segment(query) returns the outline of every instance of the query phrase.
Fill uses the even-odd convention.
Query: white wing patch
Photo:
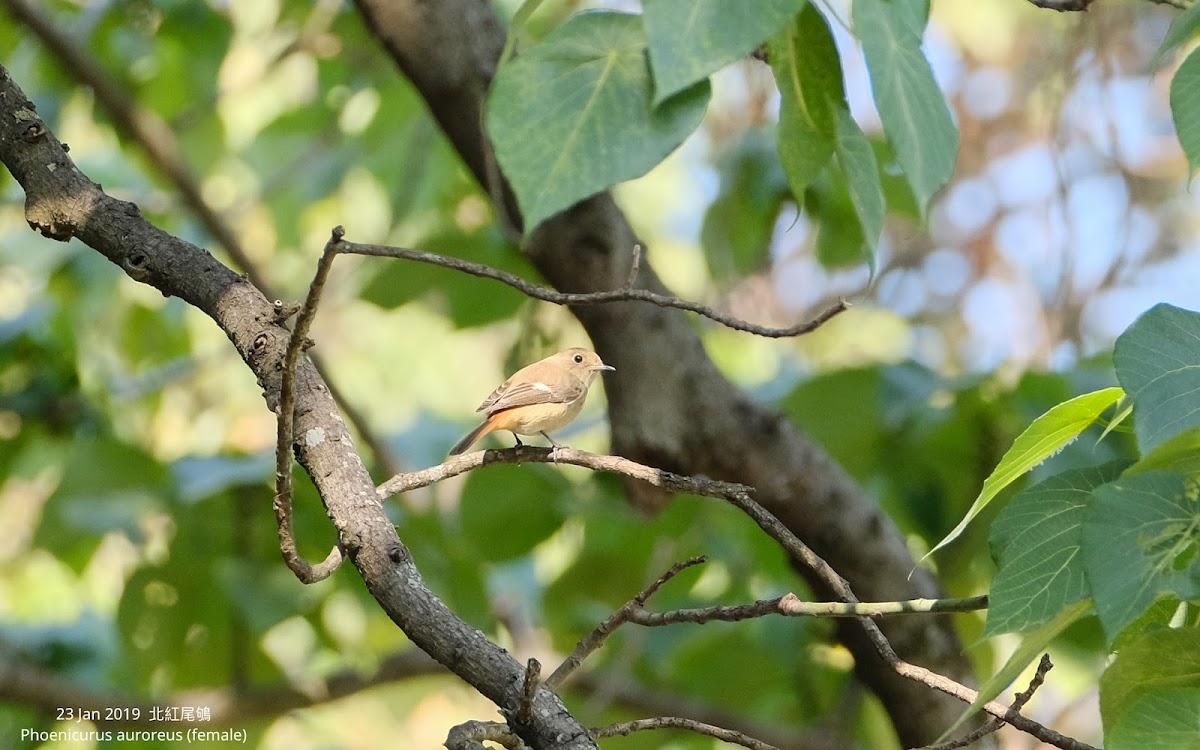
[[[546,384],[541,382],[535,382],[531,385],[533,389],[541,391],[548,393],[552,393],[552,388]]]

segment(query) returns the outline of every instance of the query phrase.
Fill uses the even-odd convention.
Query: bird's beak
[[[605,371],[603,370],[611,371],[615,371],[616,369],[615,367],[605,364],[600,364],[602,365],[595,366],[595,370],[600,371]]]

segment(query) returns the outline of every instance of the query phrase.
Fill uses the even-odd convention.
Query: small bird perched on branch
[[[567,349],[520,369],[490,394],[476,410],[487,413],[486,419],[451,449],[450,455],[461,454],[482,437],[495,430],[506,430],[515,434],[518,447],[522,444],[519,436],[540,434],[558,448],[558,444],[546,433],[564,427],[580,413],[595,374],[604,370],[614,371],[614,367],[604,364],[598,355],[586,349],[576,347]]]

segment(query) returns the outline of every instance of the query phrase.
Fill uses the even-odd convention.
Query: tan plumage
[[[578,415],[584,403],[591,383],[598,371],[616,369],[603,363],[598,355],[586,349],[575,347],[560,352],[525,367],[515,373],[490,394],[477,409],[488,416],[483,423],[465,437],[450,451],[451,456],[462,453],[486,434],[497,429],[510,431],[519,436],[541,434],[553,443],[547,432],[563,427]]]

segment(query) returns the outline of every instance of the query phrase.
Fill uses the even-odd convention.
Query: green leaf
[[[526,466],[498,466],[471,473],[464,487],[460,510],[464,537],[477,547],[482,558],[493,561],[508,560],[525,554],[556,531],[565,519],[560,500],[570,486],[560,473],[546,466],[530,465]]]
[[[1100,708],[1106,731],[1127,716],[1142,695],[1165,688],[1179,687],[1200,688],[1200,629],[1192,628],[1176,629],[1156,628],[1146,632],[1126,645],[1100,679]]]
[[[1107,748],[1142,750],[1146,748],[1167,748],[1200,747],[1200,653],[1200,628],[1173,629],[1158,628],[1146,632],[1123,648],[1100,679],[1100,703]]]
[[[865,252],[869,260],[871,256],[864,237],[861,224],[850,196],[849,189],[844,173],[835,164],[831,164],[805,194],[805,210],[814,220],[817,228],[816,257],[825,268],[837,268],[850,266],[862,261]]]
[[[779,405],[819,444],[826,450],[855,478],[864,481],[878,471],[881,457],[889,435],[883,422],[880,407],[883,400],[880,393],[883,376],[878,367],[837,370],[802,382]]]
[[[1200,478],[1200,428],[1193,428],[1168,439],[1138,461],[1125,472],[1127,476],[1156,469],[1167,470],[1192,479]]]
[[[1160,303],[1144,313],[1117,339],[1114,349],[1114,362],[1117,378],[1134,404],[1134,424],[1140,450],[1145,455],[1170,438],[1200,424],[1200,314]],[[1200,129],[1200,119],[1195,124]]]
[[[171,482],[166,468],[153,457],[139,448],[107,437],[77,438],[71,446],[63,471],[63,479],[45,507],[35,535],[35,544],[53,551],[59,559],[80,570],[87,564],[104,535],[116,531],[137,544],[144,543],[146,519],[162,512],[164,501],[171,497]]]
[[[1100,436],[1097,440],[1097,444],[1103,441],[1108,435],[1119,427],[1133,412],[1133,403],[1124,401],[1118,404],[1120,408],[1104,428]]]
[[[1051,620],[1036,630],[1025,635],[1017,648],[1002,668],[980,687],[977,698],[951,726],[943,734],[939,741],[943,740],[952,734],[986,704],[998,696],[1036,659],[1043,653],[1050,642],[1069,626],[1083,617],[1090,611],[1092,604],[1091,599],[1083,599],[1063,609]]]
[[[1176,71],[1171,81],[1169,99],[1176,132],[1189,164],[1189,175],[1195,174],[1200,165],[1200,49],[1190,53]]]
[[[1200,748],[1200,687],[1173,687],[1154,691],[1143,696],[1133,705],[1124,719],[1105,732],[1105,749],[1110,750],[1175,750]]]
[[[497,67],[502,67],[510,58],[515,50],[516,40],[520,32],[528,21],[541,5],[544,0],[524,0],[513,16],[503,49],[497,63]]]
[[[1186,599],[1199,594],[1200,562],[1195,553],[1200,540],[1200,509],[1196,485],[1175,474],[1163,471],[1152,471],[1122,478],[1098,488],[1085,516],[1082,555],[1096,609],[1109,642],[1151,606],[1161,594],[1174,594]]]
[[[846,107],[840,58],[830,29],[823,15],[812,4],[808,6],[769,43],[769,58],[781,95],[778,135],[778,151],[797,203],[802,203],[806,188],[819,177],[833,155],[837,139],[837,109]]]
[[[1021,492],[1003,509],[992,524],[990,542],[999,567],[991,586],[984,638],[1007,632],[1025,632],[1042,626],[1051,621],[1063,608],[1088,597],[1089,593],[1080,552],[1084,514],[1093,489],[1116,479],[1124,466],[1124,462],[1112,462],[1099,467],[1090,467],[1063,472]]]
[[[876,159],[870,142],[847,109],[839,109],[836,120],[838,140],[835,149],[839,166],[845,175],[851,200],[858,218],[866,248],[868,262],[873,277],[875,269],[875,248],[882,231],[885,212],[885,204]]]
[[[701,82],[656,106],[652,106],[652,84],[645,58],[645,41],[639,16],[608,12],[590,12],[574,16],[498,71],[486,104],[486,122],[499,162],[512,185],[523,214],[527,234],[548,217],[619,182],[641,176],[667,156],[701,123],[710,94],[708,82]]]
[[[1082,395],[1057,405],[1033,421],[1029,427],[1017,437],[996,468],[985,481],[981,492],[959,524],[927,554],[926,558],[956,539],[968,525],[998,493],[1026,472],[1057,452],[1074,439],[1122,396],[1122,389],[1113,387]]]
[[[1151,63],[1152,70],[1161,66],[1166,57],[1181,45],[1192,40],[1200,29],[1200,5],[1194,3],[1176,17],[1169,28]]]
[[[929,63],[921,49],[921,40],[928,8],[926,0],[856,0],[852,6],[852,18],[855,30],[863,45],[875,100],[885,131],[923,212],[934,194],[949,180],[953,172],[959,144],[958,132],[943,95],[936,83]]]
[[[701,234],[701,243],[711,274],[717,279],[740,278],[760,268],[766,261],[781,205],[788,195],[787,182],[767,130],[753,129],[745,132],[735,147],[720,159],[721,191],[705,213]]]
[[[728,64],[748,55],[805,6],[807,0],[756,0],[751,7],[742,0],[644,0],[644,22],[655,86],[655,106]]]

